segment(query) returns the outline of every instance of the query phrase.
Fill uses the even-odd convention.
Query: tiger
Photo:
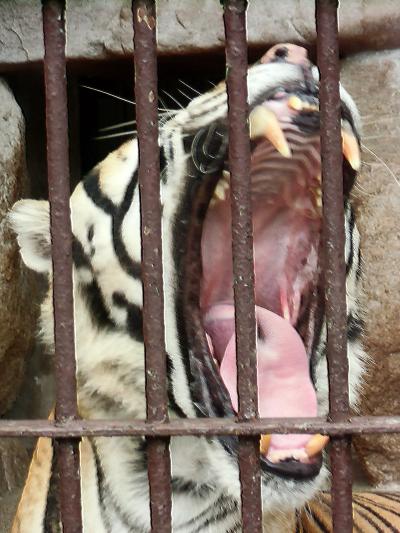
[[[248,71],[248,90],[252,216],[253,221],[259,417],[322,417],[328,413],[328,387],[326,349],[326,325],[320,263],[322,224],[321,171],[319,124],[319,72],[303,47],[284,42],[271,48]],[[237,413],[235,332],[234,319],[228,143],[227,94],[224,81],[199,96],[161,122],[159,135],[162,223],[165,337],[167,360],[169,417],[173,418],[235,417]],[[138,141],[135,136],[100,162],[75,188],[70,199],[73,240],[73,283],[79,416],[89,419],[143,419],[146,415],[141,267],[140,200],[138,182]],[[232,533],[241,531],[240,488],[237,457],[239,440],[234,436],[204,437],[184,436],[170,438],[173,531],[184,533]],[[84,437],[80,444],[83,529],[100,533],[144,533],[150,531],[149,495],[145,438],[122,437]],[[260,457],[264,516],[301,509],[328,483],[329,473],[324,447],[327,441],[319,435],[262,435]],[[362,314],[358,300],[361,277],[360,239],[349,197],[360,166],[360,117],[352,97],[340,86],[344,189],[346,279],[350,405],[356,406],[366,359],[362,344]],[[24,199],[15,204],[9,216],[25,266],[49,277],[49,290],[41,306],[39,329],[42,341],[50,351],[54,349],[53,325],[51,244],[48,201]],[[61,530],[53,469],[53,446],[50,439],[39,438],[12,527],[12,533],[35,533]],[[191,314],[185,311],[188,297],[194,305]]]

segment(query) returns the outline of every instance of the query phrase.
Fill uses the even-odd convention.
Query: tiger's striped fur
[[[96,419],[145,418],[145,408],[142,315],[141,255],[139,193],[137,183],[138,153],[137,139],[133,139],[111,154],[77,186],[71,197],[73,236],[75,326],[79,409],[82,417]],[[170,417],[233,416],[226,394],[209,370],[211,382],[204,384],[203,371],[209,368],[209,359],[196,357],[182,308],[182,265],[187,253],[186,239],[193,201],[199,188],[219,170],[228,145],[226,124],[227,100],[224,83],[198,97],[164,124],[160,131],[163,261],[166,342],[169,384]],[[240,531],[240,490],[236,457],[237,440],[233,438],[214,438],[175,437],[171,439],[173,506],[173,529],[180,533],[232,533]],[[150,528],[145,440],[119,437],[107,438],[82,439],[81,456],[83,518],[85,531],[120,533],[148,532]],[[52,468],[52,447],[47,439],[40,439],[13,527],[13,533],[37,533],[45,531],[58,531],[60,527],[53,487]],[[351,403],[355,405],[362,372],[364,353],[360,343],[361,323],[357,300],[360,271],[359,238],[350,201],[346,195],[345,206],[349,373]],[[48,202],[24,200],[15,205],[11,217],[25,263],[36,271],[51,274],[51,249]],[[263,471],[263,505],[266,513],[299,508],[313,497],[326,481],[328,470],[324,465],[316,478],[304,480],[285,479]],[[248,80],[250,108],[278,85],[299,83],[299,68],[291,63],[276,62],[256,65],[249,69]],[[322,315],[309,358],[321,415],[328,411],[328,395],[325,350],[326,328]],[[46,346],[53,347],[53,313],[50,289],[41,309],[41,335]],[[360,127],[357,111],[349,95],[341,88],[342,106],[355,131]],[[215,394],[211,397],[208,387],[212,387]]]
[[[366,492],[355,492],[352,499],[353,515],[353,531],[356,533],[396,533],[400,531],[400,493]],[[296,533],[329,533],[333,532],[331,510],[331,496],[326,493],[321,493],[318,497],[305,507],[306,508],[297,514],[295,529]]]

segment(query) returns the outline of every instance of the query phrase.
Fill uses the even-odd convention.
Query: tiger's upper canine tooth
[[[343,153],[346,158],[353,169],[353,170],[358,171],[361,165],[360,151],[359,147],[358,142],[353,132],[346,131],[343,127],[341,132],[342,136],[342,147]]]
[[[262,105],[254,107],[249,116],[250,134],[250,139],[255,139],[262,136],[267,138],[281,155],[286,158],[290,158],[292,154],[278,120],[274,112]]]
[[[267,455],[270,443],[271,437],[271,435],[265,434],[266,435],[261,435],[260,442],[260,452],[265,455]]]
[[[312,457],[316,455],[318,453],[322,451],[322,450],[327,444],[329,440],[329,436],[319,434],[315,434],[308,442],[305,447],[305,450],[308,456],[308,457]]]

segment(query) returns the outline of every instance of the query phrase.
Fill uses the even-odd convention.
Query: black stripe
[[[137,172],[134,172],[130,182],[127,187],[123,200],[117,211],[114,212],[112,223],[112,233],[115,252],[121,266],[128,275],[136,279],[141,279],[141,266],[140,262],[135,261],[129,256],[122,238],[122,227],[123,221],[132,203],[134,192],[137,185]]]
[[[385,493],[384,496],[387,499],[396,502],[400,503],[400,494],[398,495],[394,493]]]
[[[121,230],[123,220],[132,202],[134,191],[137,184],[137,172],[133,173],[131,180],[128,185],[122,203],[118,208],[111,200],[103,194],[99,186],[98,179],[98,172],[94,169],[83,181],[84,188],[87,194],[94,204],[108,214],[112,216],[112,225],[113,241],[116,254],[122,268],[132,277],[137,278],[141,278],[141,269],[140,264],[129,257],[122,239]]]
[[[144,533],[143,529],[132,525],[129,518],[126,514],[120,507],[116,501],[112,492],[107,488],[104,471],[102,467],[100,457],[96,446],[94,442],[91,442],[95,458],[100,498],[103,522],[105,523],[107,532],[112,530],[112,525],[109,520],[106,511],[106,507],[111,507],[122,523],[130,533]],[[107,501],[107,504],[103,503]]]
[[[348,225],[349,241],[350,246],[348,258],[346,264],[346,275],[348,275],[353,264],[354,255],[354,251],[353,234],[355,222],[355,218],[353,208],[349,207],[350,212],[350,216],[348,221]]]
[[[92,266],[89,258],[85,252],[83,247],[80,241],[73,235],[72,246],[72,255],[74,264],[76,268],[87,268],[92,271]]]
[[[171,482],[172,490],[174,494],[184,494],[188,496],[203,498],[207,496],[216,490],[216,487],[214,486],[203,484],[198,484],[192,481],[181,478],[177,476],[173,476]]]
[[[323,533],[331,533],[331,530],[327,528],[323,522],[320,519],[316,513],[312,510],[310,510],[310,514],[312,518],[315,523],[320,529]]]
[[[167,160],[164,146],[160,146],[160,174],[162,182],[164,185],[167,181],[167,173],[165,172],[164,171],[167,165]]]
[[[191,217],[191,210],[193,202],[193,197],[197,189],[196,185],[199,186],[198,180],[187,180],[187,185],[180,199],[180,205],[176,212],[173,227],[174,234],[173,239],[173,258],[176,272],[182,273],[182,267],[186,250],[187,233]],[[188,381],[192,399],[193,400],[192,384],[193,378],[190,367],[190,361],[188,337],[183,307],[183,281],[182,276],[178,276],[178,281],[175,298],[175,309],[177,332],[182,355],[182,360],[186,375]],[[196,407],[196,411],[200,414],[200,412]]]
[[[89,440],[91,445],[95,460],[96,476],[97,485],[98,489],[100,510],[103,523],[107,531],[111,531],[111,525],[108,518],[105,507],[104,495],[105,489],[105,479],[104,472],[102,468],[100,459],[98,453],[97,448],[94,441]]]
[[[359,281],[361,277],[362,271],[362,254],[360,246],[358,249],[358,260],[356,272],[356,280]]]
[[[222,520],[228,516],[228,515],[238,511],[238,505],[236,501],[221,494],[217,499],[211,502],[210,505],[196,516],[181,524],[177,530],[190,528],[190,533],[198,533],[206,529],[211,524],[215,524],[217,521]],[[202,519],[203,521],[199,524]]]
[[[233,527],[229,529],[226,533],[238,533],[242,532],[242,524],[238,522]]]
[[[354,341],[358,339],[361,335],[363,330],[364,324],[362,319],[352,313],[350,313],[347,318],[347,336],[349,341]]]
[[[358,494],[355,499],[357,500],[355,501],[360,501],[365,503],[369,503],[374,505],[379,508],[388,512],[396,516],[400,517],[400,512],[398,512],[389,507],[386,506],[382,503],[375,500],[371,500],[366,497],[362,497]],[[384,498],[384,495],[381,496]]]
[[[368,514],[361,511],[357,510],[363,518],[375,528],[378,533],[384,533],[384,530],[379,527],[379,524],[384,525],[390,529],[393,533],[398,533],[398,531],[392,527],[390,523],[368,506],[361,503],[357,501],[353,501],[353,506],[357,506],[366,511],[376,518],[380,520],[380,524],[371,518]]]
[[[199,533],[206,528],[211,525],[216,526],[218,521],[219,522],[238,511],[238,506],[237,502],[231,499],[224,498],[225,502],[225,506],[217,506],[215,503],[214,508],[216,513],[208,518],[200,525],[195,529],[190,532],[192,533]]]
[[[96,280],[94,280],[89,284],[82,284],[80,287],[84,302],[86,303],[90,316],[94,324],[100,329],[115,329],[116,327],[115,323],[111,318],[105,304],[104,299],[99,286]]]
[[[180,418],[186,418],[186,415],[177,403],[175,399],[172,381],[172,376],[174,369],[173,362],[171,357],[167,352],[167,371],[168,393],[169,405],[170,409],[176,413]]]
[[[320,493],[319,496],[319,500],[320,504],[326,507],[330,515],[332,521],[332,515],[331,500],[330,496],[326,493]],[[355,523],[353,525],[353,531],[354,531],[358,533],[363,533],[363,532],[359,526]]]
[[[112,296],[113,304],[117,307],[127,310],[127,320],[126,329],[130,336],[139,342],[143,342],[143,318],[142,309],[138,306],[136,304],[130,303],[122,292],[114,292]]]
[[[46,502],[46,506],[44,520],[44,529],[45,533],[62,533],[60,518],[60,510],[58,497],[59,493],[59,476],[57,463],[55,446],[57,446],[56,440],[51,444],[52,450],[51,472]]]
[[[103,194],[99,186],[98,180],[99,178],[99,174],[97,169],[93,169],[83,180],[83,186],[87,194],[94,204],[101,209],[106,213],[110,215],[114,214],[116,209],[114,203],[107,197]]]
[[[297,509],[295,512],[296,522],[295,527],[296,525],[295,532],[296,533],[303,533],[301,532],[305,529],[302,527],[301,516],[301,515]]]

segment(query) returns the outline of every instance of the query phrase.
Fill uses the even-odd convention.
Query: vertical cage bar
[[[157,79],[156,22],[155,0],[134,0],[132,4],[134,27],[134,45],[136,116],[139,148],[139,180],[141,208],[142,266],[143,296],[143,329],[145,349],[147,421],[168,421],[167,375],[164,330],[161,225],[160,184],[160,167],[158,137],[158,102]],[[151,520],[152,532],[167,533],[171,531],[171,494],[169,440],[165,438],[147,438],[147,449]]]
[[[346,277],[344,249],[345,245],[341,129],[341,106],[339,90],[339,79],[340,75],[337,12],[338,0],[316,0],[317,45],[318,63],[321,75],[320,92],[321,148],[322,168],[324,256],[325,290],[325,301],[327,325],[327,351],[329,374],[329,390],[330,418],[336,422],[348,420],[349,414],[347,341]],[[334,531],[338,533],[352,533],[352,488],[351,437],[344,437],[332,437],[330,454],[332,475],[332,507]]]
[[[73,294],[72,285],[72,239],[69,200],[70,196],[69,171],[68,127],[65,51],[65,35],[64,2],[55,0],[44,0],[43,5],[43,27],[45,52],[44,63],[45,96],[46,104],[47,166],[49,190],[53,272],[53,294],[54,316],[56,401],[55,419],[60,422],[77,418],[76,373],[74,342]],[[79,439],[58,440],[55,447],[60,478],[60,510],[64,533],[77,533],[82,531],[79,463]]]
[[[248,124],[247,75],[246,0],[227,0],[224,4],[224,19],[226,38],[226,52],[229,134],[229,165],[231,176],[232,241],[234,286],[235,314],[239,415],[240,420],[250,420],[258,416],[258,403],[256,357],[255,307],[253,252],[253,238],[250,178],[250,148]],[[239,442],[239,465],[242,499],[242,508],[243,532],[249,533],[261,532],[261,488],[259,438],[248,438],[240,437]]]

